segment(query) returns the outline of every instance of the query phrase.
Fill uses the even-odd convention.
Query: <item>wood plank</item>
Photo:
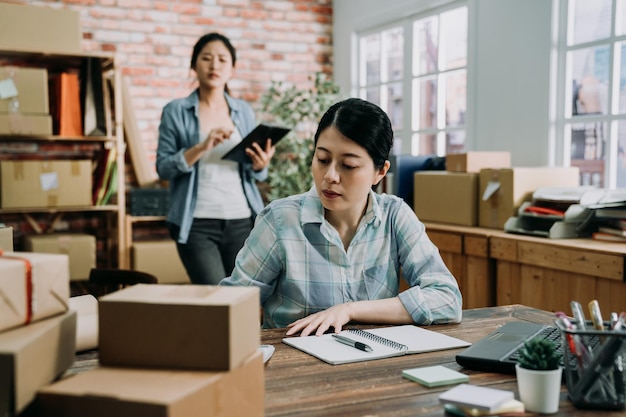
[[[439,249],[441,251],[456,253],[461,254],[463,251],[463,240],[462,235],[458,234],[450,233],[439,232],[429,231],[427,233],[430,239]]]
[[[470,256],[466,256],[465,262],[466,266],[465,279],[464,308],[474,308],[494,306],[496,302],[496,288],[495,275],[490,261],[484,257]]]
[[[517,241],[514,239],[506,237],[491,237],[489,240],[489,253],[492,258],[510,261],[517,262]]]
[[[520,265],[514,262],[501,260],[496,262],[496,305],[500,305],[519,304],[521,299]]]
[[[482,236],[465,235],[464,240],[464,254],[469,255],[485,258],[489,256],[489,238]]]
[[[584,273],[589,275],[613,279],[620,281],[624,281],[624,258],[619,255],[596,253],[578,249],[570,249],[551,245],[532,242],[518,242],[518,261],[526,264],[542,266],[548,268],[577,273]]]

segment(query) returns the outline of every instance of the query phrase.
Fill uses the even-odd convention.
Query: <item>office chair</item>
[[[96,298],[106,294],[119,290],[128,286],[141,283],[148,284],[157,284],[158,280],[154,275],[144,272],[133,270],[106,268],[94,268],[90,270],[89,281],[91,292]]]

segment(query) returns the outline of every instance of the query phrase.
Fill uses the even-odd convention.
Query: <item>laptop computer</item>
[[[562,354],[561,345],[561,337],[559,329],[554,326],[517,321],[507,323],[502,326],[460,353],[456,355],[456,363],[468,369],[499,373],[514,374],[519,352],[523,346],[524,342],[537,336],[553,340]]]

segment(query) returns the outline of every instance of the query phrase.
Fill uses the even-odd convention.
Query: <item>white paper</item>
[[[48,191],[58,189],[59,185],[58,176],[56,172],[49,173],[45,173],[40,175],[40,185],[42,191]]]

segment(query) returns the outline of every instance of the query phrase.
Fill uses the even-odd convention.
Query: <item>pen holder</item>
[[[624,368],[626,357],[626,331],[575,330],[566,328],[557,320],[556,325],[561,331],[563,349],[564,375],[570,400],[575,407],[589,409],[618,410],[625,409],[626,375]],[[590,322],[586,327],[593,327]]]

